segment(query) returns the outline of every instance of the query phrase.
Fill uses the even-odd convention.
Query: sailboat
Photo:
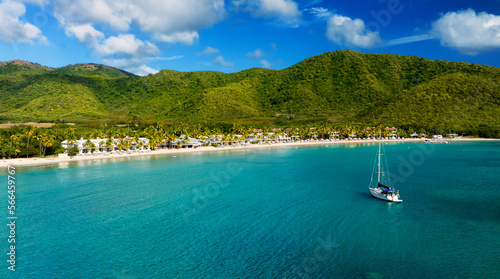
[[[373,169],[371,180],[369,186],[370,194],[375,198],[391,202],[403,202],[399,195],[399,191],[397,191],[393,188],[390,187],[390,182],[389,175],[385,173],[381,165],[381,135],[379,138],[379,147],[378,152],[375,163]],[[375,173],[377,175],[375,178]]]

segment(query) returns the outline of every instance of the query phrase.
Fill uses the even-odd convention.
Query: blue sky
[[[298,0],[147,0],[140,1],[122,0],[1,0],[0,5],[0,61],[19,59],[56,67],[79,63],[101,63],[142,75],[168,69],[183,71],[212,71],[235,72],[254,67],[282,69],[308,58],[325,52],[346,49],[370,53],[388,53],[420,56],[426,58],[476,63],[500,67],[500,0],[479,0],[475,1],[449,0],[370,0],[344,1]]]

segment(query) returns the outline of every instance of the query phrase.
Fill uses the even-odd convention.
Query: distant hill
[[[53,68],[43,66],[39,64],[26,61],[18,60],[14,60],[10,61],[0,62],[0,75],[13,74],[34,74],[47,73],[53,71]]]
[[[500,69],[476,64],[429,60],[420,57],[383,54],[365,54],[352,51],[336,51],[309,58],[284,70],[274,70],[255,68],[231,74],[216,72],[181,72],[164,70],[154,75],[140,77],[106,66],[94,64],[79,64],[56,69],[44,68],[36,63],[31,72],[15,68],[18,74],[12,74],[13,65],[7,65],[11,72],[0,69],[0,121],[52,121],[62,119],[73,122],[98,120],[119,121],[128,116],[134,116],[143,121],[183,121],[187,122],[252,121],[277,121],[283,123],[299,121],[326,122],[337,125],[356,124],[376,125],[380,124],[420,128],[437,128],[456,132],[484,130],[500,131]]]
[[[134,74],[112,67],[99,64],[89,63],[80,64],[70,65],[63,67],[55,69],[54,72],[60,74],[72,75],[85,76],[99,75],[103,77],[112,78],[117,78],[130,77],[135,76]]]
[[[30,62],[19,60],[14,60],[12,61],[0,62],[0,75],[39,74],[43,74],[48,73],[69,75],[84,76],[88,76],[99,75],[108,78],[119,78],[137,76],[133,74],[119,69],[104,65],[92,63],[88,63],[71,65],[59,68],[53,68]]]

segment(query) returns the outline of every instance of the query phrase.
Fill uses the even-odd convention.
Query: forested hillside
[[[119,122],[131,116],[142,122],[165,121],[181,121],[189,123],[237,121],[270,121],[289,122],[306,121],[339,124],[390,125],[419,128],[438,128],[459,132],[483,130],[498,132],[500,128],[500,69],[476,64],[429,60],[419,57],[384,54],[365,54],[352,51],[336,51],[312,57],[283,70],[272,70],[255,68],[236,73],[227,74],[218,72],[181,72],[164,70],[154,75],[139,77],[117,69],[97,64],[80,64],[54,69],[23,61],[0,63],[0,121],[64,121],[69,122],[112,121]]]

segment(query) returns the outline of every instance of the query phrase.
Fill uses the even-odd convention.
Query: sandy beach
[[[204,152],[212,152],[249,149],[281,148],[285,147],[302,146],[321,145],[344,144],[352,144],[375,143],[379,141],[373,140],[338,140],[336,141],[304,141],[288,143],[260,144],[252,144],[235,146],[221,147],[203,146],[195,149],[191,148],[175,149],[158,149],[153,151],[141,153],[137,152],[118,154],[100,155],[80,156],[76,156],[68,158],[48,157],[43,158],[39,157],[29,158],[4,159],[0,161],[0,168],[7,168],[7,166],[20,167],[24,167],[46,165],[84,161],[110,159],[115,159],[131,157],[144,156],[171,155],[187,153]],[[499,140],[499,139],[466,138],[446,140],[450,142],[467,141]],[[403,140],[385,140],[382,142],[423,142],[423,139],[405,139]]]

